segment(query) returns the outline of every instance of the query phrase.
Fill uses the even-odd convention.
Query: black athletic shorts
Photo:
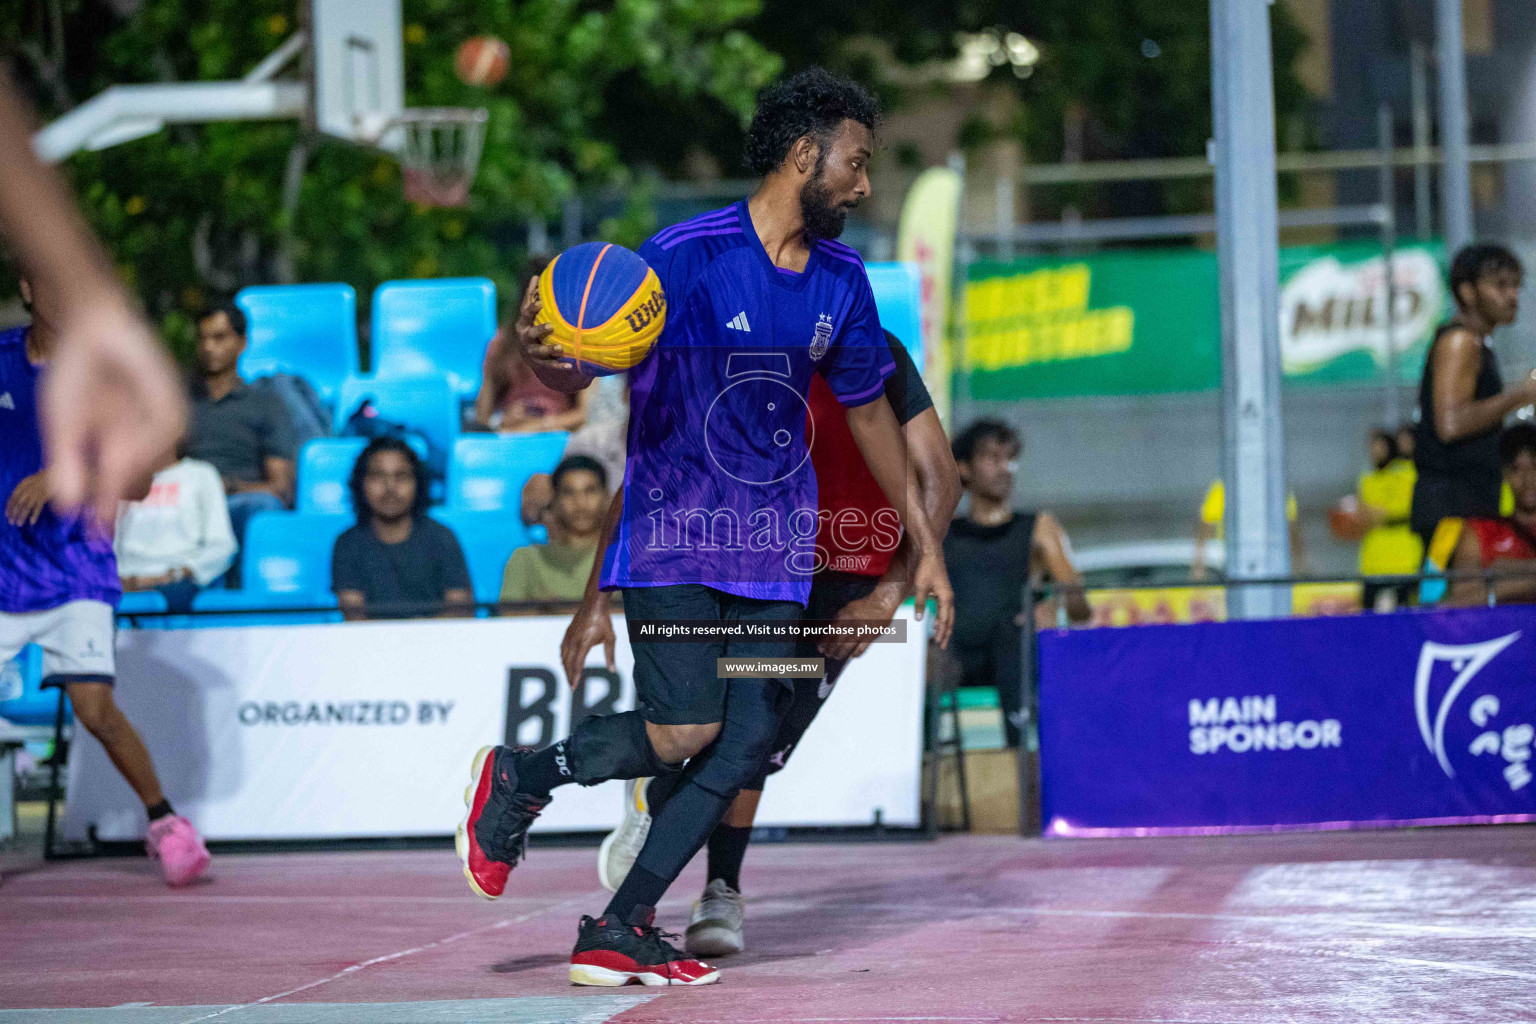
[[[848,660],[827,658],[825,662],[826,673],[822,679],[790,679],[793,696],[783,717],[769,757],[755,780],[742,788],[761,791],[768,776],[782,769],[796,746],[821,709],[847,664]],[[823,571],[815,577],[805,617],[810,620],[832,620],[847,603],[869,596],[877,584],[878,577]],[[816,643],[807,641],[796,646],[795,657],[820,657]]]
[[[749,639],[697,642],[660,641],[634,635],[634,623],[644,620],[675,620],[754,621],[798,621],[805,612],[797,602],[760,600],[729,594],[701,584],[677,584],[653,587],[626,587],[623,591],[624,609],[633,653],[637,706],[646,721],[661,725],[704,724],[723,722],[727,682],[717,676],[718,657],[791,658],[796,653],[794,640]]]

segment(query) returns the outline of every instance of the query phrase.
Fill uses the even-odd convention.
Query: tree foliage
[[[484,106],[490,113],[484,156],[468,207],[431,211],[404,201],[397,162],[382,153],[310,135],[293,122],[251,122],[172,127],[145,139],[71,158],[65,165],[95,226],[123,272],[174,339],[185,339],[185,314],[210,298],[248,284],[287,279],[349,282],[364,296],[384,279],[483,273],[512,286],[528,217],[556,216],[564,200],[579,190],[638,188],[614,143],[602,130],[605,91],[617,78],[635,78],[660,99],[695,103],[737,123],[750,116],[754,94],[780,70],[778,60],[737,26],[758,11],[758,0],[403,0],[407,106]],[[115,83],[237,79],[297,30],[297,0],[0,0],[0,23],[16,41],[12,62],[45,119]],[[454,49],[476,35],[494,35],[509,43],[512,69],[504,81],[490,89],[467,86],[453,72]],[[610,237],[635,244],[650,226],[644,202],[634,202],[601,227]],[[302,159],[305,170],[290,217],[285,211],[284,180],[291,159]],[[667,109],[650,111],[652,131],[676,130]]]
[[[1009,135],[1021,140],[1027,161],[1050,164],[1064,158],[1069,109],[1080,123],[1083,159],[1137,158],[1202,155],[1211,132],[1209,0],[941,0],[874,0],[830,5],[809,0],[764,0],[762,11],[743,28],[792,68],[818,63],[853,76],[879,90],[894,109],[923,87],[899,84],[920,76],[893,74],[893,61],[911,71],[955,58],[960,34],[992,30],[1024,34],[1042,53],[1029,77],[1015,77],[1007,65],[993,71],[989,82],[1014,90],[1019,102],[1017,120],[999,125],[974,117],[951,143],[964,150]],[[1046,205],[1070,202],[1108,212],[1148,213],[1209,209],[1208,184],[1168,183],[1054,190]],[[1293,127],[1305,123],[1309,100],[1294,68],[1308,41],[1281,3],[1271,7],[1277,125],[1288,142],[1310,141]],[[740,173],[741,132],[731,121],[701,111],[690,118],[695,140],[709,148],[728,173]],[[626,150],[678,171],[678,150],[666,150],[641,137],[625,137],[626,116],[619,115],[612,126]],[[648,102],[632,92],[612,100],[620,107]]]

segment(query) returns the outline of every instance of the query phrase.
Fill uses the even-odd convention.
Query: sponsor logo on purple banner
[[[1518,694],[1498,687],[1494,676],[1483,672],[1521,637],[1519,631],[1479,643],[1456,645],[1426,642],[1421,647],[1414,683],[1414,705],[1420,734],[1447,777],[1456,779],[1459,769],[1480,774],[1492,771],[1500,774],[1511,791],[1521,790],[1531,782],[1532,774],[1527,768],[1536,731],[1530,722],[1535,715],[1529,683]]]
[[[1041,801],[1049,834],[1084,836],[1187,834],[1536,820],[1536,606],[1513,606],[1344,617],[1047,631],[1039,637]]]

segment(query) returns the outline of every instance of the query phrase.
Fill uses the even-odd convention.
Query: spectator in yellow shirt
[[[1191,573],[1193,579],[1199,581],[1207,578],[1206,547],[1211,540],[1222,541],[1224,537],[1225,497],[1224,481],[1218,479],[1212,483],[1202,502],[1197,523]],[[1298,524],[1298,506],[1294,493],[1288,493],[1286,511],[1289,527],[1292,573],[1299,576],[1305,573],[1305,551]]]
[[[1407,604],[1414,589],[1414,584],[1371,583],[1369,577],[1417,574],[1423,558],[1423,542],[1409,525],[1413,491],[1417,476],[1413,463],[1399,453],[1396,439],[1384,429],[1371,432],[1370,453],[1373,470],[1360,476],[1357,491],[1360,514],[1370,526],[1361,543],[1358,572],[1367,578],[1363,593],[1363,608],[1388,612],[1398,605]]]

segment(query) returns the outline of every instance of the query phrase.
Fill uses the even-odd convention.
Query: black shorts
[[[742,788],[761,791],[768,776],[782,769],[793,751],[821,709],[847,665],[848,660],[827,658],[823,679],[791,679],[793,697],[783,717],[769,757],[756,779]],[[878,582],[877,577],[824,571],[816,576],[805,615],[809,620],[832,620],[847,603],[869,596]],[[808,641],[797,645],[795,657],[818,657],[817,643]]]
[[[762,600],[732,595],[701,584],[675,584],[661,587],[624,587],[624,609],[635,663],[634,674],[638,707],[646,721],[661,725],[708,724],[724,721],[727,681],[718,677],[717,658],[727,657],[788,658],[795,656],[796,644],[791,640],[755,639],[697,642],[665,642],[634,636],[633,623],[643,620],[783,621],[798,621],[805,612],[797,602]]]

